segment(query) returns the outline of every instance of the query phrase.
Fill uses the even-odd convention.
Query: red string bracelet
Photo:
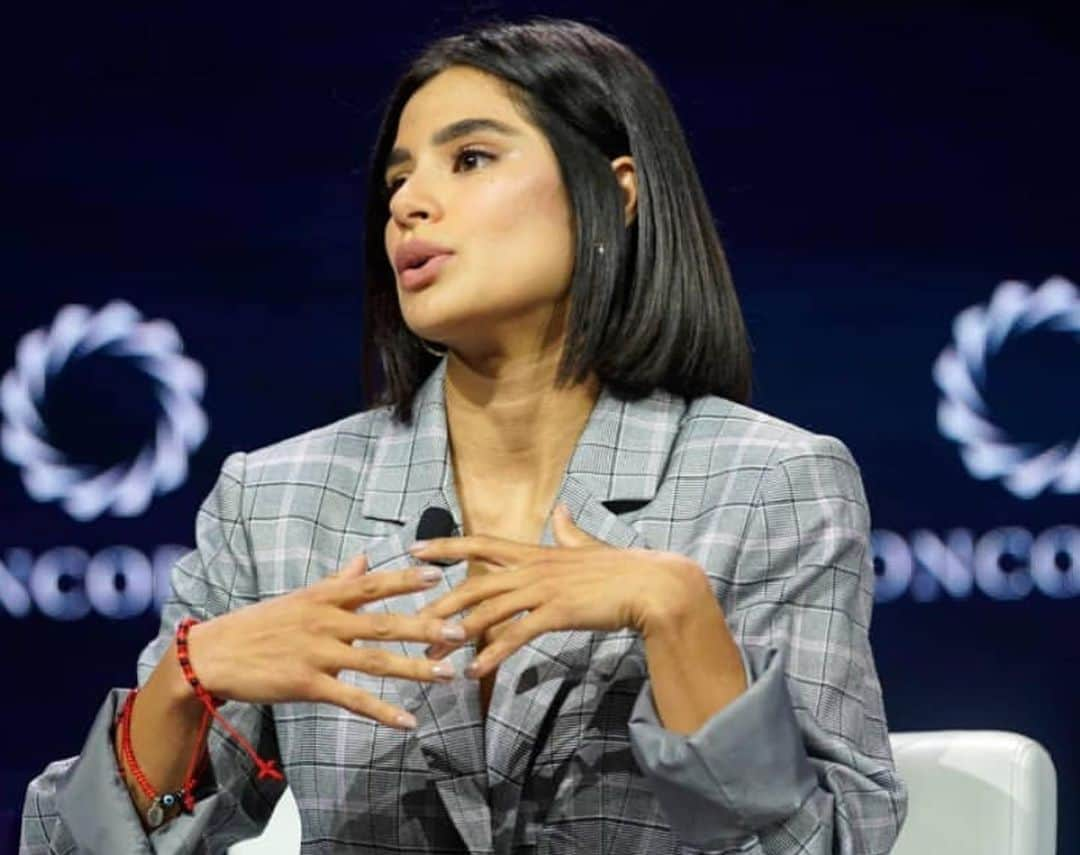
[[[130,769],[140,788],[150,801],[150,805],[147,811],[147,821],[151,828],[156,828],[164,821],[165,811],[180,802],[190,812],[195,801],[191,795],[197,777],[195,768],[196,762],[201,755],[205,737],[211,717],[208,712],[204,711],[201,721],[194,751],[186,773],[184,785],[177,790],[157,793],[136,761],[132,746],[130,729],[133,707],[139,688],[134,688],[129,692],[120,716],[121,752],[126,766]]]
[[[199,622],[196,618],[187,617],[179,622],[176,632],[177,657],[184,676],[205,708],[200,724],[195,747],[181,788],[175,791],[157,794],[136,762],[130,739],[130,721],[138,687],[129,693],[120,717],[121,733],[121,752],[143,792],[152,801],[147,813],[147,819],[152,828],[163,823],[165,809],[181,801],[184,811],[193,812],[195,800],[193,793],[198,776],[197,766],[200,757],[206,758],[202,751],[212,716],[216,717],[227,731],[237,740],[253,759],[259,771],[257,779],[268,778],[284,781],[284,775],[276,766],[276,760],[262,760],[251,745],[217,710],[226,700],[213,697],[198,680],[191,665],[188,649],[188,634],[191,626]]]

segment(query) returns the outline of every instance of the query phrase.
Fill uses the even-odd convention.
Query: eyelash
[[[495,156],[481,149],[469,147],[457,151],[453,161],[455,165],[464,157],[470,155],[477,155],[494,161]],[[389,199],[393,195],[400,185],[397,183],[402,176],[399,176],[384,187],[385,196]]]

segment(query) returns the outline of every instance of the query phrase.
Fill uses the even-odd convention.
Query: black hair
[[[412,94],[433,76],[452,66],[472,67],[496,76],[523,117],[545,135],[558,161],[577,232],[566,343],[556,382],[583,382],[592,371],[619,399],[632,400],[649,395],[658,387],[689,399],[710,393],[748,404],[752,360],[745,325],[722,246],[682,129],[669,98],[649,67],[622,42],[580,21],[540,16],[519,24],[490,19],[431,43],[413,60],[389,96],[369,164],[365,240],[366,305],[364,327],[365,394],[374,405],[393,405],[397,420],[411,422],[413,396],[439,361],[403,321],[394,274],[384,243],[388,198],[382,175],[403,108]],[[637,182],[636,217],[626,225],[623,193],[610,162],[623,154],[633,157]],[[375,368],[381,362],[382,383],[376,381]],[[373,401],[376,385],[384,387]]]

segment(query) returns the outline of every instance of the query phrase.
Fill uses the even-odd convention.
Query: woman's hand
[[[539,546],[484,535],[433,539],[423,548],[412,547],[409,551],[422,560],[474,559],[492,565],[495,572],[472,577],[419,612],[418,616],[441,619],[473,606],[471,613],[461,621],[468,640],[482,636],[492,639],[466,670],[466,676],[480,678],[526,643],[544,632],[573,629],[615,631],[630,627],[646,636],[654,626],[666,625],[706,597],[716,600],[699,565],[678,553],[639,549],[621,549],[599,541],[577,527],[562,504],[553,513],[553,529],[557,547]],[[444,656],[455,644],[434,644],[427,654],[433,658]],[[516,622],[508,619],[523,610],[529,613]]]
[[[359,556],[336,573],[305,588],[242,607],[193,626],[189,636],[189,654],[195,673],[208,691],[218,697],[249,702],[270,703],[302,700],[332,703],[390,726],[407,727],[412,716],[366,691],[348,685],[336,677],[342,669],[429,682],[454,678],[453,672],[443,675],[432,669],[441,663],[351,645],[354,640],[398,640],[436,642],[445,638],[442,631],[453,623],[431,616],[354,612],[360,605],[432,587],[442,576],[441,568],[425,567],[368,575],[366,557]],[[430,571],[430,580],[423,579],[424,571]]]

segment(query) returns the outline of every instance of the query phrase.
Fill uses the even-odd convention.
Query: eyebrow
[[[488,130],[508,136],[519,136],[520,132],[512,127],[497,120],[489,118],[466,118],[454,122],[435,132],[431,138],[431,145],[436,146],[441,146],[455,139],[468,135],[477,131]],[[385,168],[387,170],[411,158],[411,152],[406,148],[397,147],[393,149],[388,155]]]

